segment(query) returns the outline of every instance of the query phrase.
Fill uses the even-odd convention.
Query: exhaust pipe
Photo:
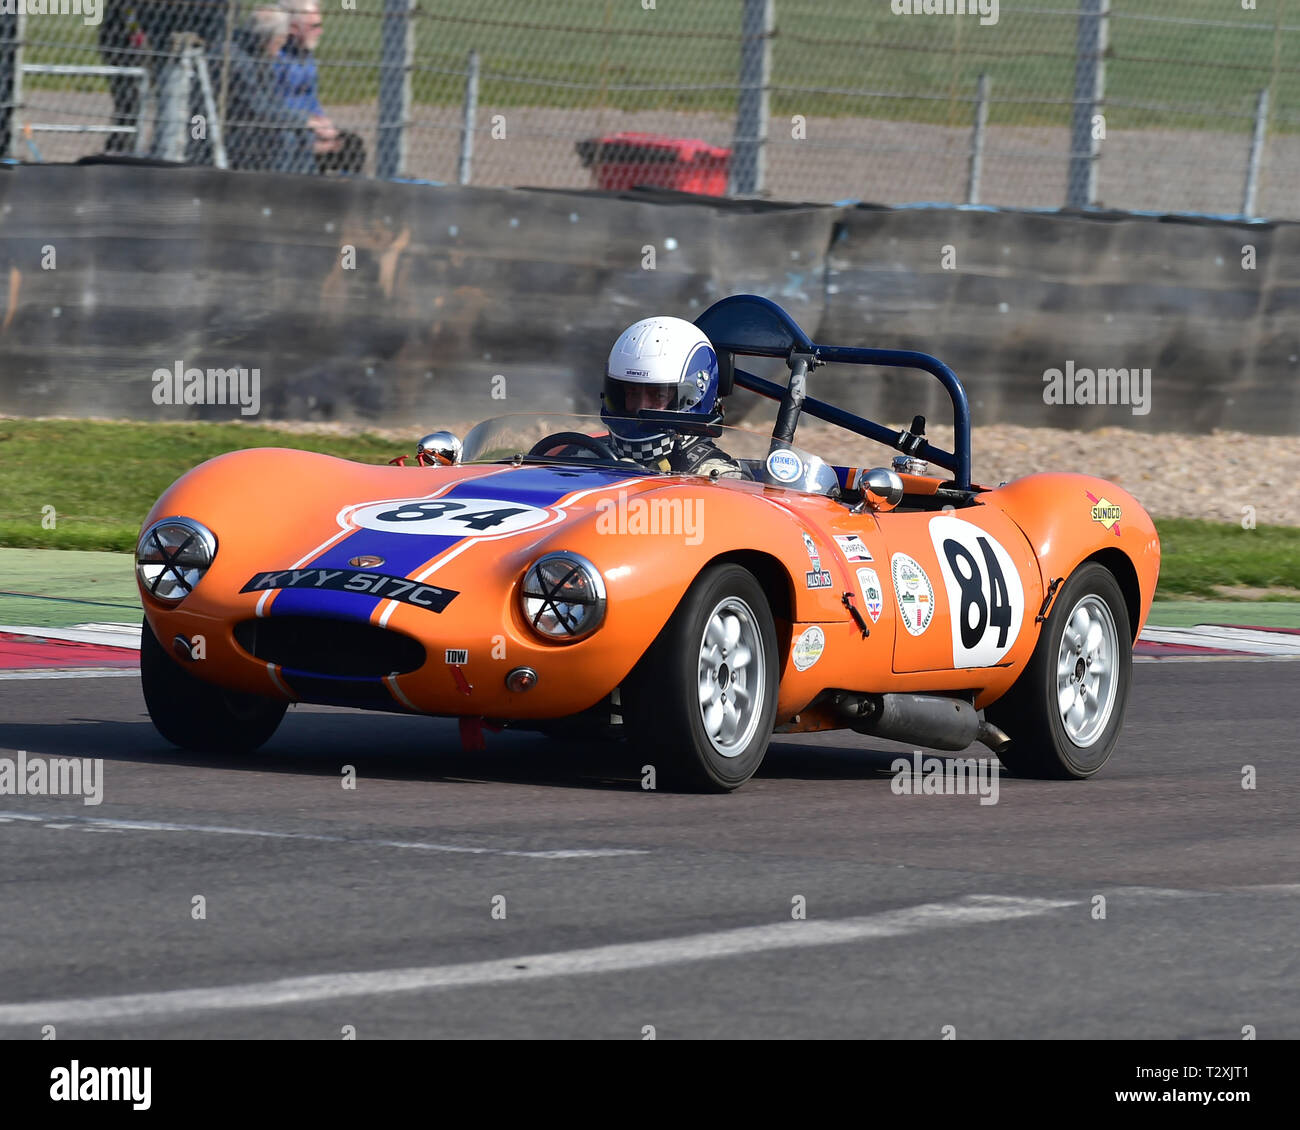
[[[1001,729],[989,722],[982,720],[979,726],[977,739],[984,744],[995,753],[999,754],[1011,745],[1012,739]]]
[[[1008,736],[995,726],[981,719],[971,702],[948,696],[896,693],[867,695],[839,692],[832,697],[831,705],[841,722],[859,733],[949,751],[964,750],[976,741],[981,741],[996,752],[1010,743]]]

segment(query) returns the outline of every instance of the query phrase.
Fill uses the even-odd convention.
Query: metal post
[[[979,204],[979,198],[988,110],[990,82],[987,74],[981,74],[978,79],[971,146],[966,204]]]
[[[376,172],[380,178],[391,178],[404,175],[407,162],[407,143],[406,128],[410,120],[411,98],[411,76],[414,54],[414,27],[412,15],[415,0],[385,0],[381,30]]]
[[[733,195],[758,196],[764,189],[768,129],[772,43],[775,30],[775,0],[744,0],[741,28],[741,50],[737,116],[733,148],[731,181]]]
[[[1253,218],[1255,214],[1257,190],[1266,134],[1269,100],[1269,92],[1267,88],[1261,90],[1258,97],[1252,141],[1249,154],[1248,166],[1243,199],[1242,213],[1245,218]]]
[[[22,56],[26,15],[20,7],[19,11],[0,12],[0,157],[17,157],[21,132],[19,114],[23,102],[22,79]]]
[[[172,33],[169,53],[164,60],[159,92],[158,111],[150,155],[164,160],[180,162],[185,161],[190,122],[191,89],[194,78],[189,49],[197,38],[190,33]]]
[[[139,109],[136,118],[133,152],[136,156],[145,156],[147,152],[145,117],[151,96],[148,65],[140,68],[137,76],[138,86],[138,105]]]
[[[1066,206],[1079,209],[1093,206],[1097,195],[1097,159],[1100,149],[1100,141],[1094,137],[1093,120],[1104,100],[1105,82],[1105,54],[1107,49],[1110,0],[1079,0],[1075,79]]]
[[[231,63],[231,51],[234,23],[238,15],[237,0],[227,0],[224,40],[222,58],[220,92],[217,109],[217,116],[223,132],[226,123]]]
[[[207,65],[207,57],[200,47],[192,46],[186,51],[186,56],[198,79],[205,109],[209,118],[208,139],[212,147],[214,166],[225,170],[228,166],[227,157],[224,145],[222,116],[218,111]]]
[[[480,62],[477,50],[471,49],[468,56],[460,150],[458,166],[458,184],[466,185],[470,184],[474,143],[474,134],[479,92],[479,78]]]

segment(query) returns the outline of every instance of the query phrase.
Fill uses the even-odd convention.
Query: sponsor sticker
[[[832,587],[833,582],[830,573],[821,567],[820,555],[814,541],[808,533],[804,532],[802,536],[803,542],[810,561],[811,568],[805,574],[805,581],[807,589],[820,589]]]
[[[820,569],[820,559],[818,550],[811,536],[807,532],[803,532],[802,538],[805,549],[813,568]]]
[[[1091,520],[1100,524],[1109,531],[1113,531],[1118,538],[1121,534],[1119,523],[1122,516],[1122,508],[1103,497],[1099,498],[1090,492],[1085,492],[1087,497],[1093,504],[1091,510]]]
[[[908,555],[896,552],[891,559],[893,581],[903,622],[909,634],[918,636],[924,633],[932,620],[934,611],[934,592],[932,583],[922,567]]]
[[[830,573],[825,570],[812,569],[805,573],[806,587],[809,589],[819,589],[830,588],[833,584],[833,580]]]
[[[869,550],[858,535],[834,535],[834,539],[845,557],[850,561],[872,561],[873,557]]]
[[[825,636],[822,628],[815,625],[805,630],[794,643],[791,653],[793,663],[797,671],[805,671],[815,665],[822,656],[825,646]]]
[[[769,473],[777,481],[785,483],[793,482],[801,478],[804,473],[804,466],[802,461],[794,452],[784,449],[778,449],[770,453],[766,461],[766,466]]]
[[[463,665],[467,663],[469,654],[467,649],[447,648],[445,651],[445,662],[450,665]]]
[[[873,623],[877,623],[883,611],[883,593],[878,575],[874,569],[867,567],[860,567],[856,572],[858,582],[864,598],[864,605],[868,615]]]
[[[423,584],[401,577],[369,572],[313,567],[257,573],[242,587],[241,592],[267,591],[276,589],[341,591],[407,603],[439,613],[458,595],[458,591]]]

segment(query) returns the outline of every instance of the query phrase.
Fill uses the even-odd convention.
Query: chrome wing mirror
[[[862,498],[861,502],[853,508],[855,513],[867,510],[874,512],[887,512],[896,508],[904,497],[904,486],[901,478],[896,472],[887,468],[877,467],[861,471],[854,486],[861,492]]]
[[[460,462],[462,451],[462,441],[448,430],[439,430],[424,436],[418,443],[416,456],[418,465],[429,466],[450,466]]]

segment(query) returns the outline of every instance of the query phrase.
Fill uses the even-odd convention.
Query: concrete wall
[[[1120,425],[1152,430],[1205,431],[1215,428],[1291,433],[1300,431],[1300,224],[1245,224],[1111,213],[1087,216],[937,209],[859,210],[846,214],[829,256],[827,309],[818,333],[824,341],[853,340],[938,353],[966,383],[978,421],[1078,427]],[[1107,368],[1151,369],[1149,412],[1135,415],[1132,405],[1045,405],[1043,373],[1072,364],[1075,370]],[[874,407],[892,420],[908,416],[912,381],[906,376],[880,382]]]
[[[441,420],[594,405],[607,347],[625,325],[652,312],[694,316],[724,294],[753,290],[784,304],[817,340],[926,349],[951,363],[970,389],[977,423],[1013,422],[1074,428],[1118,424],[1149,430],[1231,428],[1288,434],[1300,429],[1297,225],[1250,225],[1115,215],[1089,217],[952,210],[769,206],[675,197],[464,188],[108,165],[14,167],[0,172],[0,260],[7,296],[0,328],[0,413],[158,418],[233,417],[237,407],[157,405],[152,374],[158,368],[256,367],[261,373],[260,417],[432,426]],[[925,378],[872,370],[853,373],[818,370],[813,393],[898,421],[924,409],[946,417]],[[1151,368],[1150,411],[1045,404],[1043,372],[1073,366]],[[1241,268],[1245,244],[1255,247],[1256,270]]]

